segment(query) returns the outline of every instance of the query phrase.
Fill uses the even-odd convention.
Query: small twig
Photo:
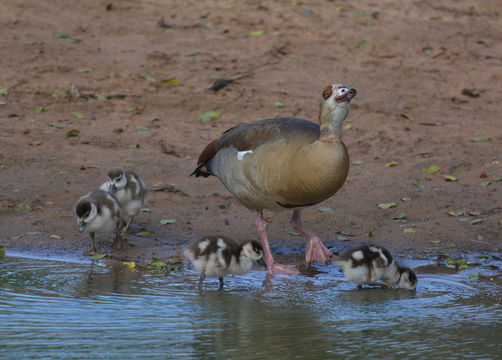
[[[272,62],[268,62],[257,64],[243,71],[235,73],[232,78],[219,78],[215,79],[212,86],[208,89],[215,92],[229,85],[234,82],[250,75],[250,73],[260,67],[264,66],[278,63],[278,61],[274,61]]]

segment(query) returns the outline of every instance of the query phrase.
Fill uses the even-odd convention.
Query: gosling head
[[[111,169],[108,173],[108,177],[107,181],[109,186],[109,191],[110,193],[114,193],[118,190],[125,188],[127,184],[127,179],[125,173],[123,169]]]
[[[400,275],[398,283],[399,287],[410,290],[412,290],[416,289],[417,283],[417,277],[413,270],[407,267],[399,267],[398,271],[399,271]]]
[[[86,199],[83,199],[78,202],[76,206],[76,210],[77,224],[79,232],[84,232],[88,224],[92,222],[96,218],[97,214],[97,208],[95,204]]]
[[[261,244],[255,240],[246,240],[242,245],[241,256],[247,257],[249,259],[253,261],[258,261],[262,258],[264,253]]]

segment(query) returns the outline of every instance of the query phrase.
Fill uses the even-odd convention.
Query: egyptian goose
[[[107,181],[101,185],[100,189],[113,194],[120,204],[122,209],[122,214],[128,218],[125,226],[122,231],[123,231],[122,236],[124,237],[135,216],[138,214],[145,204],[147,195],[147,187],[144,181],[135,173],[131,171],[125,171],[122,169],[113,169],[108,172]]]
[[[78,199],[76,206],[76,218],[79,232],[89,231],[92,248],[84,253],[88,256],[98,252],[95,245],[95,232],[115,232],[115,239],[113,245],[114,249],[121,249],[123,245],[122,229],[124,224],[121,216],[122,214],[121,206],[115,197],[111,194],[102,190],[94,190]]]
[[[275,263],[270,249],[263,211],[294,210],[291,222],[294,229],[307,238],[306,255],[307,264],[313,261],[326,262],[332,254],[315,234],[303,228],[300,215],[301,209],[321,202],[334,195],[343,184],[347,176],[349,168],[349,157],[345,146],[341,139],[342,124],[348,113],[351,101],[356,94],[356,90],[339,84],[332,84],[323,90],[318,124],[298,118],[285,118],[269,119],[240,124],[226,131],[217,139],[209,143],[200,154],[197,167],[191,175],[206,177],[212,175],[218,177],[229,191],[246,207],[256,212],[256,224],[265,253],[265,260],[270,273],[297,274],[298,270],[294,266]]]
[[[199,284],[199,288],[201,288],[205,277],[219,277],[220,289],[223,289],[223,277],[228,274],[234,274],[241,275],[250,271],[254,263],[263,258],[263,250],[261,245],[255,240],[248,240],[240,244],[229,238],[221,236],[208,236],[200,239],[184,250],[184,255],[192,264],[197,271],[201,273]]]
[[[372,285],[381,285],[385,287],[391,286],[397,284],[399,287],[411,290],[415,289],[417,284],[417,278],[415,273],[409,268],[399,265],[385,248],[375,245],[363,245],[343,252],[341,255],[333,257],[333,262],[341,267],[346,278],[357,283],[359,287],[365,284]],[[378,284],[377,281],[383,281],[383,283]]]

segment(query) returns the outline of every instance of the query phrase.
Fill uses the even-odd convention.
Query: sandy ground
[[[355,1],[231,1],[91,0],[83,2],[20,0],[0,2],[0,90],[0,243],[9,249],[34,250],[44,253],[82,254],[89,246],[89,237],[76,231],[73,208],[78,197],[103,183],[109,168],[120,166],[136,171],[150,185],[149,211],[139,214],[125,250],[114,253],[115,257],[142,260],[175,252],[190,241],[204,235],[219,233],[239,240],[257,236],[253,214],[237,203],[215,177],[205,179],[188,177],[203,146],[236,123],[290,115],[316,121],[322,89],[335,81],[358,89],[343,134],[352,162],[347,182],[334,197],[303,212],[305,223],[331,246],[342,248],[370,240],[401,254],[418,255],[487,251],[496,252],[502,248],[502,132],[500,94],[502,79],[502,15],[499,0]],[[290,233],[289,212],[274,214],[270,230],[273,247],[300,252],[306,241]],[[217,78],[236,80],[218,91],[208,90]],[[98,247],[110,252],[112,235],[100,234]],[[222,117],[205,122],[199,120],[200,114],[217,110]],[[433,174],[422,172],[434,164],[441,169]],[[393,202],[397,206],[382,210],[376,205]],[[161,219],[176,219],[176,224],[160,225]],[[331,208],[334,213],[319,211],[320,206]]]

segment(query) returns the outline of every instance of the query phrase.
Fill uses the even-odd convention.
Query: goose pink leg
[[[269,272],[273,274],[295,275],[299,274],[298,269],[293,265],[284,265],[276,263],[273,258],[270,248],[267,234],[266,230],[267,224],[263,216],[262,211],[257,211],[256,218],[256,224],[259,234],[260,238],[265,254],[265,259],[267,267]]]
[[[294,229],[301,234],[307,238],[308,240],[305,252],[306,252],[306,262],[310,264],[311,262],[316,261],[323,264],[329,261],[333,255],[328,249],[322,242],[318,236],[307,230],[303,228],[300,214],[300,210],[294,210],[292,218],[291,223]]]

